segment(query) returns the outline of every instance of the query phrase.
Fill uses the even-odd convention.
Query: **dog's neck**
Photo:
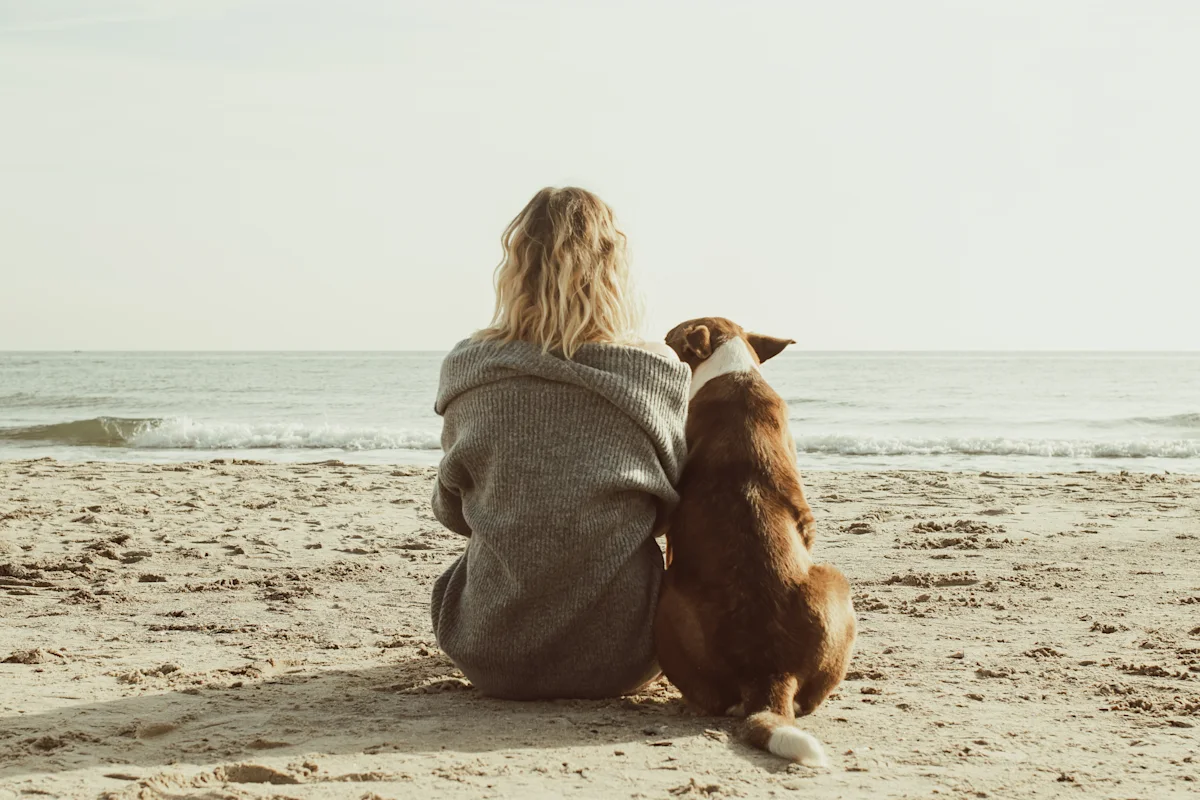
[[[690,389],[689,400],[694,399],[698,392],[710,381],[720,376],[731,373],[757,371],[759,367],[745,340],[738,336],[723,343],[703,362],[697,367],[693,374]]]

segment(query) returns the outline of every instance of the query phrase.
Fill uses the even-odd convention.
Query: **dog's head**
[[[677,354],[681,360],[689,365],[693,372],[724,344],[737,339],[744,341],[756,362],[760,364],[779,354],[790,344],[794,344],[796,340],[779,338],[746,332],[740,326],[728,319],[716,317],[705,317],[687,321],[678,325],[667,334],[665,341]]]

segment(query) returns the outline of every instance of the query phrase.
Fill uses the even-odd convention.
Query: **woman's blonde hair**
[[[504,256],[495,273],[496,305],[491,325],[475,334],[475,339],[508,342],[519,340],[539,345],[544,352],[558,351],[570,359],[584,343],[627,343],[635,341],[642,311],[633,291],[627,262],[626,237],[616,226],[611,208],[592,193],[576,187],[548,188],[540,190],[507,227],[502,237]]]

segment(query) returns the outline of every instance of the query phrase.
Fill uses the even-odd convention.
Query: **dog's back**
[[[710,344],[708,355],[694,363],[694,386],[687,427],[689,456],[680,487],[681,502],[670,521],[668,536],[670,562],[659,611],[659,658],[665,672],[689,699],[711,714],[741,704],[748,715],[746,736],[755,745],[810,764],[824,761],[817,742],[793,727],[793,700],[804,714],[812,711],[842,679],[854,636],[854,621],[847,582],[834,567],[812,564],[813,516],[804,496],[787,419],[787,406],[756,369],[762,359],[734,325],[715,349]],[[737,348],[756,354],[748,366]],[[724,359],[724,367],[704,368],[715,359]],[[708,329],[728,321],[706,319]]]

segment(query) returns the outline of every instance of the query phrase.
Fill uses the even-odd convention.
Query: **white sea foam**
[[[147,449],[195,449],[210,450],[233,449],[341,449],[353,451],[402,449],[411,450],[435,450],[440,448],[439,433],[433,432],[373,427],[360,427],[331,424],[203,422],[185,418],[169,418],[145,427],[130,436],[126,446]]]
[[[146,425],[130,436],[125,446],[149,449],[341,449],[355,451],[400,449],[417,450],[439,450],[439,434],[435,431],[321,424],[202,422],[186,418],[171,418]],[[933,455],[1012,456],[1079,459],[1200,458],[1200,439],[1131,439],[1111,441],[967,437],[939,437],[919,438],[828,435],[796,437],[797,449],[803,453],[848,456],[920,456]]]
[[[763,375],[788,403],[803,468],[834,469],[1073,470],[1096,468],[1200,473],[1200,396],[1193,376],[1200,375],[1200,355],[1059,354],[785,354],[764,364]],[[433,463],[438,459],[441,421],[434,412],[442,355],[405,353],[271,353],[0,354],[0,459],[45,456],[175,461],[234,454],[260,459],[301,460],[325,448],[327,455],[367,461]]]
[[[796,437],[797,450],[801,453],[853,456],[922,456],[935,455],[1014,456],[1085,459],[1102,458],[1172,458],[1183,459],[1200,457],[1200,439],[1133,439],[1106,441],[969,437],[885,437],[838,435]]]
[[[197,421],[186,417],[155,419],[101,417],[53,424],[0,429],[0,441],[98,447],[121,447],[152,450],[303,449],[340,449],[348,451],[404,450],[440,450],[440,434],[432,425],[422,428],[394,428],[385,426],[272,422]],[[866,435],[796,435],[797,451],[807,454],[846,457],[996,456],[1083,460],[1096,459],[1200,459],[1200,438],[1128,438],[1105,440],[1001,437],[889,437]]]

